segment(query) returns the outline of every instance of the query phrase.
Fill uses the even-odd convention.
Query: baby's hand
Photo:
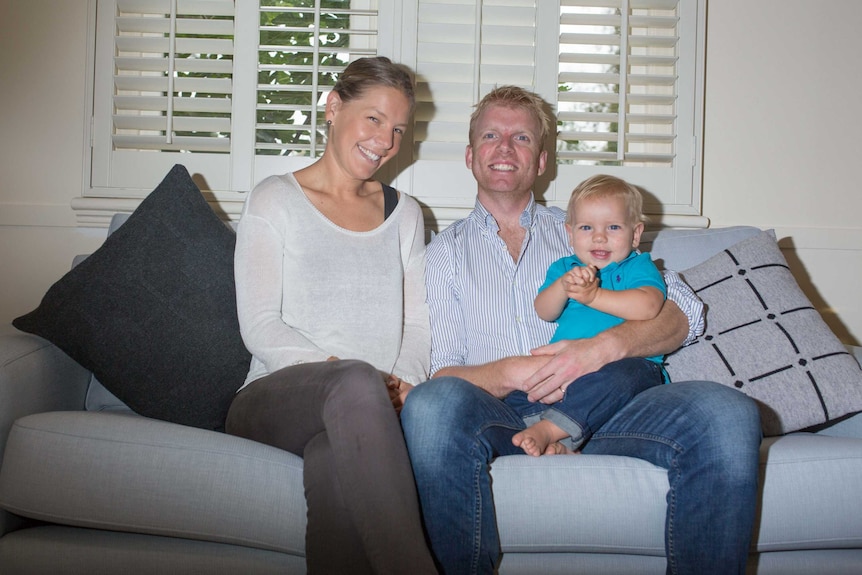
[[[585,305],[589,305],[595,298],[597,294],[599,286],[596,266],[589,266],[581,266],[573,268],[562,277],[562,285],[568,297]]]
[[[578,266],[571,269],[568,273],[574,278],[579,278],[578,284],[582,286],[587,286],[597,280],[597,269],[593,264],[588,266]]]

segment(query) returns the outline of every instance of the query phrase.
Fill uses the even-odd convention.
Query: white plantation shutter
[[[497,84],[515,84],[532,87],[534,83],[536,20],[535,0],[475,0],[447,1],[419,0],[419,14],[416,67],[419,93],[415,122],[416,160],[463,160],[469,122],[474,103]]]
[[[469,118],[477,101],[496,85],[514,84],[533,89],[536,78],[538,9],[536,0],[419,0],[415,51],[418,94],[414,133],[414,162],[395,182],[435,208],[439,228],[465,212],[475,201],[475,183],[464,162],[465,147],[468,141]]]
[[[641,186],[646,193],[646,211],[664,215],[664,223],[676,223],[674,215],[695,216],[700,213],[700,117],[702,113],[703,3],[697,0],[560,0],[560,25],[557,159],[560,164],[552,200],[563,205],[573,187],[584,178],[599,172],[613,173]],[[681,222],[697,226],[698,220]]]
[[[514,84],[536,91],[551,105],[558,118],[558,139],[547,143],[556,162],[535,185],[539,200],[564,207],[573,186],[594,173],[609,171],[645,188],[647,210],[669,225],[701,225],[700,198],[704,0],[94,0],[89,4],[94,25],[92,117],[83,196],[72,202],[81,223],[103,223],[114,211],[132,209],[177,162],[186,165],[204,191],[230,216],[238,214],[245,193],[266,176],[299,169],[320,156],[325,145],[323,103],[339,72],[354,58],[382,53],[415,69],[417,76],[417,106],[408,144],[379,176],[425,203],[429,227],[439,229],[468,212],[475,200],[475,182],[464,161],[470,115],[476,102],[495,85]]]
[[[338,74],[351,60],[378,54],[378,0],[358,0],[287,2],[276,0],[260,0],[261,22],[272,22],[260,25],[260,44],[258,48],[255,109],[254,182],[259,181],[267,175],[296,170],[308,164],[323,153],[325,145],[325,97],[334,85]],[[311,35],[316,35],[318,42],[311,41]]]
[[[673,161],[674,137],[672,129],[675,118],[677,25],[676,2],[666,2],[668,9],[661,15],[638,15],[611,7],[600,9],[583,2],[563,0],[564,10],[561,16],[561,45],[559,82],[569,90],[560,92],[558,119],[564,124],[558,139],[567,142],[585,142],[585,146],[571,149],[564,147],[558,150],[558,158],[565,160],[653,163],[667,165]],[[631,34],[620,33],[630,28]]]
[[[95,31],[93,107],[90,163],[83,198],[73,202],[82,223],[103,222],[112,211],[130,209],[158,183],[175,163],[185,164],[203,190],[230,215],[239,212],[244,193],[268,175],[299,169],[321,155],[324,147],[323,101],[341,70],[353,59],[377,54],[378,4],[383,3],[392,13],[393,0],[241,0],[98,0],[94,11]]]
[[[185,163],[190,170],[205,174],[212,184],[226,183],[228,170],[219,167],[227,164],[231,149],[234,33],[234,2],[230,0],[118,0],[100,3],[98,27],[102,33],[97,49],[97,76],[93,125],[94,137],[93,188],[152,188],[142,182],[157,183],[174,163]]]
[[[699,0],[418,0],[415,56],[421,99],[416,115],[415,162],[397,181],[432,207],[439,227],[465,214],[475,200],[475,184],[464,162],[469,116],[475,103],[495,85],[514,84],[536,91],[552,105],[559,121],[554,166],[537,184],[536,192],[541,200],[564,207],[572,189],[584,178],[605,171],[628,179],[646,189],[647,210],[664,216],[655,220],[671,224],[700,225],[703,220],[687,218],[700,214],[700,130],[703,47],[703,1]]]
[[[141,15],[117,17],[118,31],[115,37],[118,55],[115,59],[114,133],[113,142],[117,149],[138,149],[206,151],[230,151],[229,137],[230,130],[232,55],[233,19],[191,19],[178,17],[175,12],[171,18],[148,18]],[[178,57],[180,53],[216,55],[215,59],[192,57]],[[147,32],[156,32],[159,36],[147,36]],[[215,33],[226,38],[212,38]],[[167,28],[169,37],[163,36]]]

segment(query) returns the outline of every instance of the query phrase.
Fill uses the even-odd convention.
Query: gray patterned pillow
[[[695,380],[712,380],[735,388],[755,399],[760,407],[764,435],[778,435],[834,420],[862,409],[862,370],[855,359],[831,331],[798,286],[772,234],[763,232],[726,249],[709,260],[680,273],[706,305],[706,332],[696,342],[668,356],[666,366],[672,381]]]

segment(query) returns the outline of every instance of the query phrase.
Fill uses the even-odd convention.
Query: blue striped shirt
[[[448,366],[479,365],[510,356],[529,355],[530,350],[549,342],[557,325],[540,319],[534,309],[534,299],[551,263],[563,256],[572,254],[565,228],[565,213],[560,208],[540,206],[532,198],[519,219],[526,232],[517,263],[510,255],[504,242],[498,235],[499,227],[495,219],[478,200],[473,211],[465,218],[452,224],[434,238],[427,247],[426,274],[427,295],[430,313],[432,342],[431,373]],[[703,304],[675,272],[664,272],[669,296],[688,317],[690,327],[686,345],[703,332]]]

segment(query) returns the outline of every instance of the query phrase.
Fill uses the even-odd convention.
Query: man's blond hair
[[[469,141],[472,145],[476,127],[479,118],[486,109],[492,106],[500,106],[527,111],[537,122],[540,128],[540,149],[544,148],[545,143],[552,130],[551,119],[546,111],[549,106],[538,94],[513,85],[498,86],[483,97],[475,107],[470,119],[469,134]]]

